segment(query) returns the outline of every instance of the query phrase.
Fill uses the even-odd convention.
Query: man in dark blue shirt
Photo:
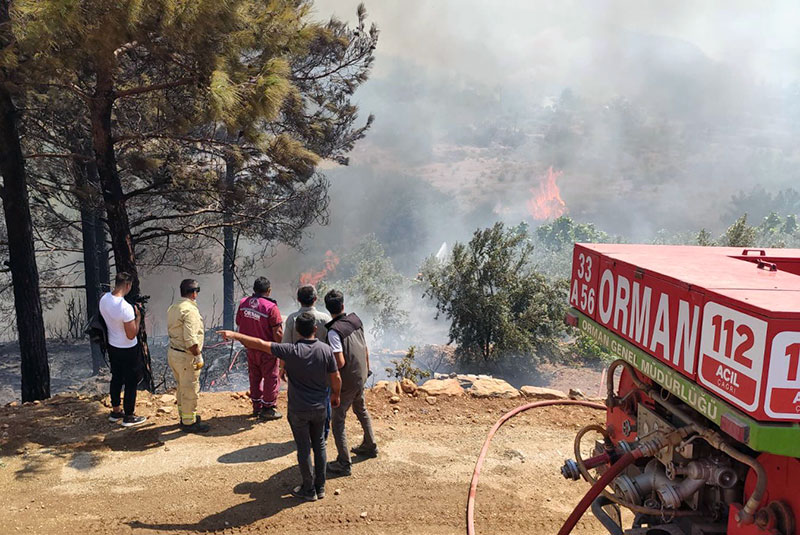
[[[330,402],[333,407],[338,407],[340,400],[341,380],[333,353],[330,347],[316,339],[316,318],[306,311],[295,318],[295,328],[302,338],[296,343],[276,343],[230,331],[217,332],[226,340],[237,340],[249,349],[265,352],[282,360],[288,380],[288,418],[296,444],[298,461],[303,483],[291,491],[294,496],[307,501],[314,501],[325,496],[326,464],[327,460],[324,436],[324,428],[327,416],[327,388],[330,383]],[[314,450],[314,473],[312,474],[310,452]]]

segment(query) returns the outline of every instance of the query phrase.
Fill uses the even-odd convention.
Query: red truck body
[[[615,244],[575,244],[569,304],[580,312],[758,421],[765,422],[800,422],[800,249],[743,249],[735,248]]]

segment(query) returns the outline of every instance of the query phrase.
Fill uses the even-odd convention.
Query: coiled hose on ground
[[[546,400],[526,404],[516,408],[504,414],[494,425],[489,432],[478,457],[470,485],[467,504],[467,535],[475,535],[474,517],[475,501],[479,476],[492,439],[499,428],[507,421],[517,415],[530,409],[551,406],[565,405],[582,406],[599,410],[605,410],[606,406],[600,403],[578,400]],[[563,531],[568,525],[566,523],[559,534],[571,532],[572,527],[567,531]],[[605,478],[601,478],[592,488],[593,489]],[[587,508],[596,495],[586,504]],[[599,488],[597,495],[603,489],[605,485]],[[615,465],[619,464],[619,460]]]
[[[699,436],[716,448],[750,467],[755,472],[757,481],[756,487],[737,519],[744,524],[753,524],[754,514],[766,490],[766,472],[757,460],[738,451],[723,441],[720,435],[703,426],[681,409],[664,399],[658,401],[686,422],[693,422],[683,431],[699,432]],[[594,426],[588,426],[577,435],[575,443],[576,456],[582,475],[592,483],[592,487],[573,511],[557,535],[568,535],[586,510],[601,493],[613,501],[636,511],[649,513],[655,510],[626,503],[604,491],[605,487],[630,464],[643,455],[638,448],[624,455],[618,460],[597,480],[590,476],[580,457],[579,446],[583,431],[595,429]],[[513,417],[530,409],[550,406],[567,405],[583,406],[606,411],[607,405],[581,400],[546,400],[523,405],[504,414],[489,431],[476,463],[470,485],[467,504],[467,535],[475,535],[474,513],[478,479],[493,436],[504,423]],[[653,389],[639,380],[631,366],[622,360],[616,360],[609,368],[607,377],[608,403],[614,403],[614,371],[616,367],[623,366],[629,371],[636,387],[652,395]],[[690,516],[697,514],[690,511],[671,511],[673,515]]]

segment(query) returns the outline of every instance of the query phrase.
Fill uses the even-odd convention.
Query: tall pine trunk
[[[106,291],[111,291],[110,278],[110,267],[107,243],[108,236],[103,223],[102,216],[102,211],[99,209],[95,216],[96,217],[95,234],[96,234],[95,241],[98,265],[98,272],[100,291],[101,295]]]
[[[21,390],[23,402],[44,399],[50,397],[50,372],[46,348],[45,333],[40,295],[38,270],[35,255],[33,232],[24,162],[17,126],[17,111],[6,87],[0,84],[0,172],[3,178],[2,199],[8,238],[9,259],[7,263],[11,271],[21,358]]]
[[[223,242],[224,246],[223,257],[223,328],[229,330],[234,329],[235,305],[235,286],[234,282],[235,241],[234,232],[232,228],[226,226],[223,230]]]
[[[84,282],[86,302],[87,317],[91,317],[99,313],[99,300],[102,294],[100,278],[100,253],[105,254],[105,248],[99,249],[97,226],[102,224],[97,213],[98,209],[92,198],[92,185],[96,183],[96,167],[93,160],[86,161],[75,159],[72,164],[72,170],[77,188],[77,198],[80,209],[83,257],[84,263]],[[93,375],[97,375],[106,363],[98,343],[90,342]],[[88,140],[81,140],[80,131],[75,131],[72,136],[71,151],[77,154],[86,154],[91,152]]]
[[[229,226],[231,217],[226,207],[231,201],[227,192],[225,198],[226,208],[223,215],[223,219],[226,224],[223,229],[223,329],[233,330],[234,326],[234,319],[236,311],[235,288],[235,266],[237,247],[234,229]],[[225,186],[227,190],[233,187],[235,178],[236,166],[235,158],[229,156],[225,160],[226,165],[225,172]]]
[[[99,181],[102,189],[111,243],[114,254],[116,271],[129,273],[133,278],[133,286],[126,299],[133,304],[141,296],[139,279],[134,250],[134,245],[126,205],[126,201],[117,167],[112,128],[112,113],[115,97],[111,72],[101,67],[97,69],[97,77],[95,90],[90,107],[92,138]],[[147,339],[145,324],[145,315],[143,309],[139,334],[139,339],[144,372],[142,380],[146,389],[151,391],[155,389],[153,380],[151,360]]]
[[[87,317],[91,317],[98,313],[101,294],[99,276],[99,261],[97,250],[95,225],[97,224],[97,217],[89,207],[81,206],[81,215],[82,238],[84,267],[84,275]],[[93,375],[97,375],[104,364],[102,353],[98,344],[91,343],[91,350]]]

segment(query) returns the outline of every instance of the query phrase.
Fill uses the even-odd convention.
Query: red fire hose
[[[506,413],[496,422],[489,432],[477,460],[470,486],[467,504],[467,535],[475,535],[474,517],[475,499],[479,475],[493,437],[499,428],[507,421],[518,414],[533,408],[561,405],[576,405],[601,410],[606,410],[606,406],[599,403],[577,400],[547,400],[525,404]],[[592,501],[596,494],[583,508],[574,520],[573,525],[569,527],[569,522],[587,498],[581,501],[560,531],[559,535],[569,534],[574,525]],[[607,473],[611,472],[623,459],[632,454],[628,454],[620,459]],[[595,488],[605,479],[601,478],[592,488],[587,496],[591,494]],[[605,487],[606,483],[599,487],[597,494]],[[619,471],[625,468],[622,466]]]

